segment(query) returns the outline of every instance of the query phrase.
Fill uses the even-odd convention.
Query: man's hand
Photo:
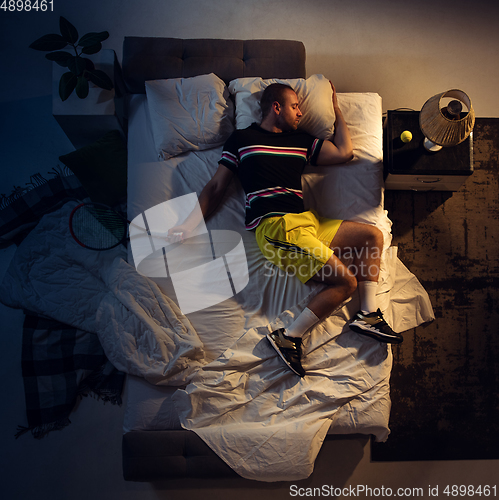
[[[192,231],[183,225],[179,225],[169,229],[167,237],[167,241],[170,243],[176,243],[180,242],[181,243],[186,239],[190,237]]]
[[[330,83],[332,90],[333,94],[332,95],[333,108],[336,109],[339,107],[338,105],[336,91],[335,87],[331,81],[328,82]]]
[[[349,131],[338,104],[335,86],[330,82],[332,90],[332,101],[335,114],[335,132],[332,139],[324,142],[317,160],[317,165],[331,165],[345,163],[353,158],[353,147]]]
[[[167,240],[172,243],[183,242],[190,237],[202,221],[207,219],[216,209],[221,202],[228,186],[231,181],[233,176],[233,172],[220,163],[215,174],[202,190],[198,200],[201,211],[197,210],[193,210],[187,218],[180,224],[168,230]]]

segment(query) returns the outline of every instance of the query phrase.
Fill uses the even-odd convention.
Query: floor
[[[53,11],[0,12],[0,58],[3,77],[0,81],[0,139],[2,147],[0,193],[10,193],[13,186],[23,186],[35,172],[45,174],[58,165],[58,157],[72,150],[72,146],[52,116],[52,79],[50,65],[41,54],[27,48],[34,39],[57,30],[58,17],[62,15],[77,25],[82,32],[109,30],[112,36],[103,44],[120,54],[124,35],[224,38],[283,38],[304,40],[307,50],[308,73],[323,73],[336,82],[339,91],[375,91],[383,97],[384,110],[405,107],[419,109],[427,98],[439,92],[456,87],[469,92],[478,116],[499,117],[499,96],[495,91],[499,77],[499,66],[492,64],[499,41],[496,23],[499,5],[485,0],[475,0],[472,11],[465,0],[425,0],[408,5],[386,0],[349,3],[338,0],[274,0],[271,4],[260,0],[197,0],[193,10],[193,0],[144,0],[139,3],[132,0],[74,0],[69,6],[55,1]],[[296,490],[288,483],[271,484],[230,481],[148,484],[124,482],[121,473],[121,429],[124,409],[89,398],[82,399],[72,417],[70,426],[39,441],[27,435],[14,439],[17,425],[25,425],[23,391],[20,367],[22,312],[0,306],[0,389],[3,403],[0,415],[0,490],[4,499],[15,500],[141,499],[232,498],[284,498],[307,495],[307,490]],[[355,437],[328,442],[320,456],[314,475],[299,487],[351,487],[365,496],[379,496],[390,487],[394,495],[449,498],[444,492],[447,485],[496,485],[499,465],[496,461],[443,461],[376,463],[370,462],[370,443],[366,438]],[[0,249],[0,277],[4,273],[16,248]],[[352,490],[346,490],[339,497],[353,496]]]
[[[385,204],[393,224],[393,243],[398,246],[398,255],[423,284],[431,299],[436,320],[406,336],[405,342],[396,348],[391,379],[392,396],[391,429],[396,438],[374,448],[374,456],[400,460],[497,458],[499,439],[497,412],[499,405],[499,392],[497,384],[499,341],[497,325],[499,318],[499,250],[495,242],[499,239],[499,225],[496,218],[499,211],[499,165],[497,153],[498,146],[499,120],[495,118],[477,118],[473,133],[473,149],[474,171],[456,192],[423,192],[389,191],[385,192]]]

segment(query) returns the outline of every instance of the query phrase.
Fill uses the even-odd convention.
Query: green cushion
[[[87,192],[92,201],[106,204],[112,206],[125,201],[127,192],[127,150],[121,135],[117,129],[108,133],[94,143],[59,157],[59,160],[71,169]]]

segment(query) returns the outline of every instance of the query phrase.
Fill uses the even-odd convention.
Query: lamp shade
[[[431,97],[423,106],[420,113],[420,127],[425,137],[435,144],[442,146],[454,146],[464,141],[471,134],[475,121],[475,114],[470,99],[466,93],[460,90],[454,89]],[[468,112],[463,118],[459,117],[454,118],[444,115],[444,109],[440,102],[445,98],[452,98],[462,102],[467,106]]]

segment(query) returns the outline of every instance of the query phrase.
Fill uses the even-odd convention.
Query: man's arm
[[[333,91],[332,100],[336,118],[334,135],[332,141],[324,141],[317,160],[317,165],[329,165],[343,163],[347,162],[353,158],[353,147],[349,131],[337,101],[336,91],[334,86],[331,82],[331,86]]]
[[[209,182],[205,186],[201,192],[198,200],[204,221],[217,209],[225,194],[226,190],[234,175],[232,171],[223,165],[219,164],[217,171]],[[170,241],[175,242],[188,238],[190,234],[202,221],[198,211],[193,211],[185,220],[183,223],[170,229],[168,233]]]

